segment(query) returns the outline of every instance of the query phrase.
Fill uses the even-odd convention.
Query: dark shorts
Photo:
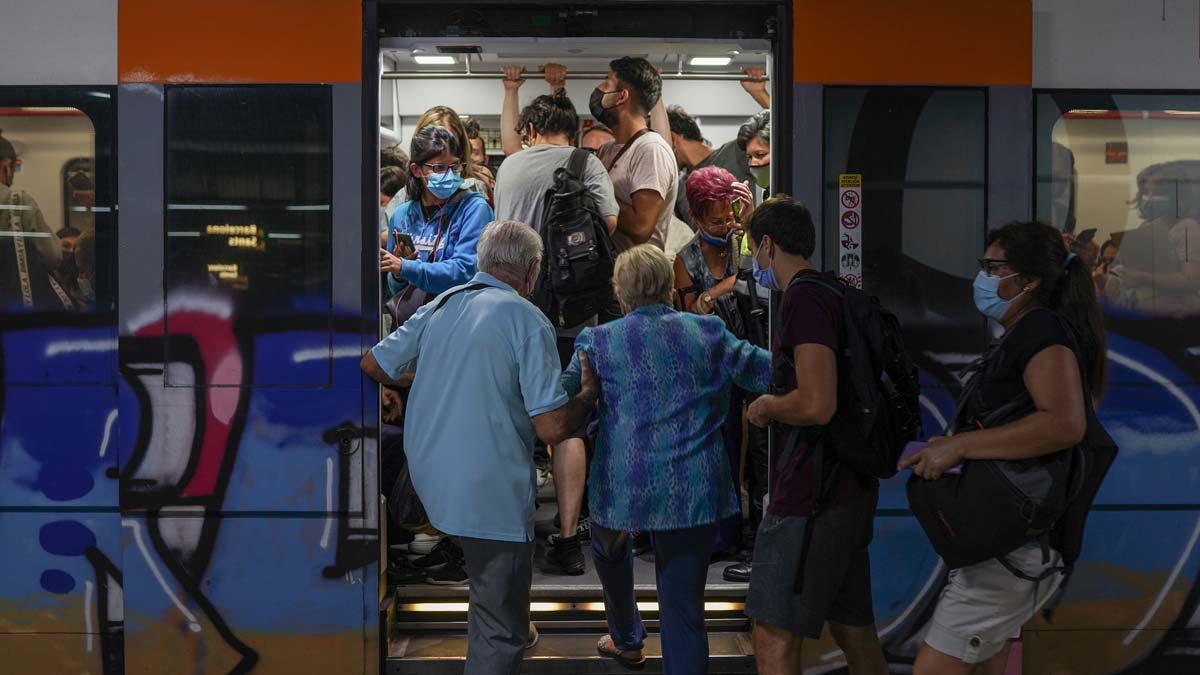
[[[768,512],[764,516],[757,533],[746,613],[751,618],[814,639],[819,638],[825,621],[856,627],[874,624],[868,548],[872,535],[879,490],[873,489],[847,501],[827,509],[814,519],[809,554],[805,560],[804,581],[800,594],[794,589],[804,544],[804,530],[809,516],[781,516]]]

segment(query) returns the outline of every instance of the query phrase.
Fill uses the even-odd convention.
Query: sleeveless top
[[[737,272],[734,263],[736,252],[733,240],[728,244],[725,276],[721,278],[713,277],[703,255],[700,235],[696,234],[677,254],[683,258],[685,267],[694,284],[700,288],[702,293],[708,291],[725,279]],[[723,320],[730,331],[739,338],[745,338],[744,324],[734,294],[727,294],[714,299],[714,314]]]

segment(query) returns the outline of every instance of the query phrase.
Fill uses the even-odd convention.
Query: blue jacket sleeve
[[[450,226],[444,250],[448,252],[446,259],[433,262],[404,261],[400,275],[403,279],[425,291],[439,294],[451,288],[468,283],[476,272],[476,247],[483,229],[494,217],[492,209],[482,197],[473,197],[462,206]]]
[[[389,252],[394,250],[396,242],[394,236],[394,232],[402,227],[403,220],[406,216],[408,207],[407,202],[400,205],[393,213],[388,223],[386,248]],[[407,283],[394,277],[390,272],[385,277],[391,295],[395,295],[401,291]]]
[[[766,393],[769,389],[771,377],[771,352],[754,345],[748,341],[739,339],[726,329],[724,333],[726,362],[729,373],[736,384],[745,390],[756,393]]]

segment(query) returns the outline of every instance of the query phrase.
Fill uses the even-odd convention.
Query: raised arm
[[[503,80],[504,92],[501,115],[501,130],[502,150],[506,156],[518,152],[522,149],[521,136],[516,127],[520,116],[519,101],[519,88],[525,83],[521,75],[524,70],[522,66],[509,66],[503,68],[505,79]]]
[[[762,108],[767,109],[771,108],[771,98],[767,86],[765,69],[743,67],[742,72],[746,75],[746,79],[742,80],[741,84],[743,88]]]

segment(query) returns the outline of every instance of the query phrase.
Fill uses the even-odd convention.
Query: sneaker
[[[437,536],[418,533],[414,535],[413,540],[407,543],[392,545],[388,547],[393,550],[404,551],[414,555],[429,555],[445,537],[440,535]]]
[[[399,556],[389,561],[386,572],[387,578],[387,584],[390,586],[409,585],[423,582],[426,575],[426,571],[417,569],[412,566],[407,559],[402,556]]]
[[[586,566],[579,537],[562,538],[557,535],[552,535],[548,540],[548,544],[541,569],[545,574],[577,576],[585,573]]]
[[[414,568],[428,572],[441,569],[449,564],[461,561],[463,554],[461,548],[447,536],[428,554],[410,561]]]
[[[468,577],[460,561],[452,564],[448,564],[440,569],[427,574],[425,578],[425,583],[436,585],[464,585],[468,582]]]
[[[750,583],[752,568],[751,562],[743,561],[727,566],[723,572],[723,578],[727,581],[737,583]]]
[[[549,469],[541,466],[536,466],[536,484],[539,489],[543,488],[551,481],[551,474]]]
[[[533,648],[537,643],[540,637],[539,633],[534,623],[530,620],[529,627],[529,631],[525,647],[526,650]]]
[[[581,516],[578,521],[575,536],[585,541],[590,541],[590,518],[587,516]],[[555,529],[561,530],[561,521],[560,517],[557,513],[554,518],[553,525]],[[561,536],[557,534],[550,534],[547,541]]]

